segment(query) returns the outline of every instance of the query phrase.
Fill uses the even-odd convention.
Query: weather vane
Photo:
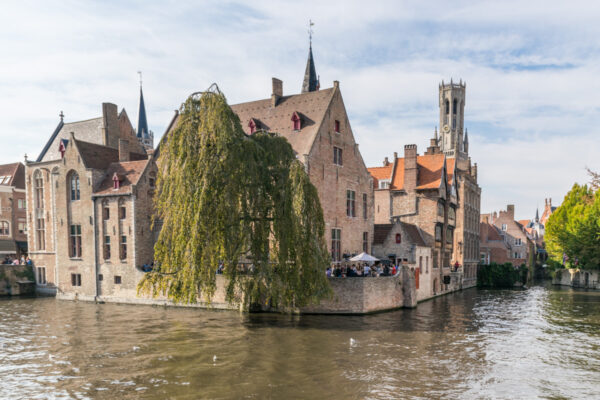
[[[142,85],[142,73],[141,71],[137,71],[137,72],[139,76],[140,84],[140,88]]]
[[[314,22],[311,22],[313,21],[309,19],[309,30],[308,28],[309,38],[310,43],[312,46],[312,35],[313,33],[312,26],[314,26]]]

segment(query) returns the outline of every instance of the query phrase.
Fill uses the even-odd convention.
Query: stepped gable
[[[144,160],[121,162],[114,162],[109,164],[103,180],[94,194],[101,195],[124,194],[132,193],[132,185],[137,185],[150,160],[146,159]],[[113,182],[113,177],[116,173],[120,180],[120,184],[118,189],[114,189]]]
[[[334,88],[327,89],[280,97],[273,108],[271,98],[267,99],[232,105],[232,110],[239,116],[242,127],[246,133],[250,133],[248,126],[249,121],[253,118],[260,121],[262,130],[276,133],[284,137],[289,141],[297,155],[309,154],[313,143],[324,118],[334,93]],[[295,112],[301,117],[301,128],[298,132],[293,129],[292,116]]]

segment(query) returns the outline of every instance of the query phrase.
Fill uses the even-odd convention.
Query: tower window
[[[445,114],[449,114],[449,102],[447,99],[445,102]]]
[[[453,102],[453,114],[456,114],[457,112],[457,99],[454,99]]]

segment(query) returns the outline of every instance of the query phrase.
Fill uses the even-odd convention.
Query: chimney
[[[471,174],[473,178],[477,181],[477,171],[478,173],[477,163],[474,163],[474,164],[471,169]]]
[[[339,81],[335,80],[334,79],[333,84],[334,88],[339,88]]]
[[[514,205],[507,205],[507,213],[510,219],[513,220],[514,220]]]
[[[276,106],[279,100],[283,95],[283,83],[280,79],[273,77],[272,80],[272,90],[271,103],[272,107]]]
[[[119,139],[118,146],[119,158],[119,162],[125,162],[130,161],[129,144],[128,140],[123,139]]]
[[[417,144],[409,144],[404,146],[404,188],[407,192],[415,189],[417,185],[417,177],[418,173],[417,166]]]
[[[388,157],[385,157],[383,164],[383,166],[388,166],[390,163],[388,159]]]

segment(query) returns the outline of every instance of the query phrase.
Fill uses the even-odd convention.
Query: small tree
[[[139,283],[138,290],[143,293],[164,294],[174,302],[195,303],[200,295],[209,303],[216,290],[216,272],[220,265],[227,280],[227,300],[233,303],[251,304],[256,303],[282,308],[306,305],[331,293],[325,274],[330,259],[324,240],[324,221],[318,194],[286,139],[270,133],[260,132],[247,136],[243,131],[238,117],[227,104],[225,96],[217,90],[193,95],[182,105],[177,125],[161,148],[157,181],[156,212],[163,224],[155,249],[156,268]],[[241,259],[252,265],[248,268],[240,268]]]
[[[566,261],[567,266],[586,268],[597,268],[600,264],[600,197],[599,193],[586,185],[575,184],[565,197],[563,203],[552,214],[546,223],[545,232],[545,239],[549,255],[556,262],[563,263],[563,256]]]

